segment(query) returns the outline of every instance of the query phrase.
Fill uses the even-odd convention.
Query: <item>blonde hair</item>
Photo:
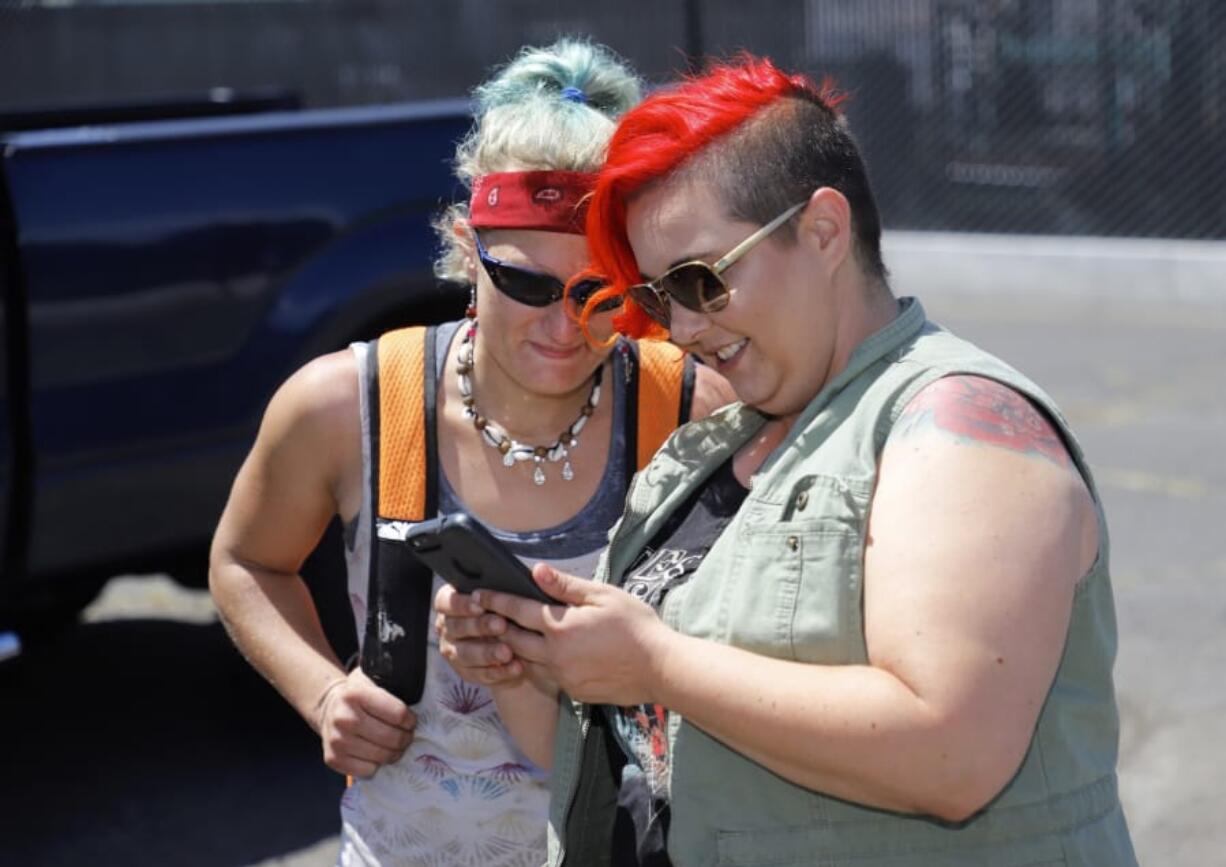
[[[541,170],[596,171],[603,163],[606,147],[618,117],[640,100],[640,81],[621,58],[606,47],[582,40],[567,38],[543,48],[529,47],[473,92],[475,124],[456,148],[454,175],[470,191],[474,177],[496,172]],[[436,277],[466,284],[469,278],[465,260],[472,254],[456,234],[456,226],[467,225],[468,203],[451,204],[433,223],[442,247],[434,266]]]

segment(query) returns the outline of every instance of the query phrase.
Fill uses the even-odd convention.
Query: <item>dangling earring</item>
[[[470,320],[475,320],[477,316],[477,301],[475,283],[470,288],[470,296],[469,303],[466,309],[465,314],[466,318]]]

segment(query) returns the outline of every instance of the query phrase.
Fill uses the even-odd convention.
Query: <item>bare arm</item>
[[[396,759],[411,740],[412,714],[402,702],[376,686],[359,671],[347,674],[326,640],[314,604],[298,572],[360,472],[361,452],[356,363],[351,353],[345,351],[313,361],[284,383],[270,402],[253,449],[240,469],[214,538],[210,558],[210,589],[227,629],[245,656],[282,694],[321,737],[328,766],[355,776],[370,776],[379,765]]]
[[[999,384],[961,376],[933,384],[909,407],[883,454],[865,558],[865,624],[869,665],[822,666],[780,661],[678,634],[664,627],[650,609],[617,590],[549,574],[544,589],[572,607],[549,607],[504,597],[486,598],[486,606],[544,634],[511,640],[517,656],[546,663],[566,693],[586,701],[618,704],[659,702],[732,747],[798,784],[870,805],[958,820],[970,816],[1000,790],[1020,764],[1062,653],[1076,582],[1091,566],[1097,547],[1095,516],[1088,494],[1048,422],[1024,400]]]

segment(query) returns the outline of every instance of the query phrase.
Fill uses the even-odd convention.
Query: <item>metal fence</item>
[[[622,52],[652,81],[667,81],[697,55],[726,55],[742,47],[815,74],[830,73],[854,96],[847,113],[869,159],[887,225],[914,229],[1226,239],[1226,78],[1226,4],[1218,0],[696,0],[585,3],[552,0],[290,0],[251,2],[120,0],[0,1],[0,110],[184,95],[222,86],[243,90],[288,88],[316,107],[460,95],[523,43],[545,43],[560,34],[588,34]]]

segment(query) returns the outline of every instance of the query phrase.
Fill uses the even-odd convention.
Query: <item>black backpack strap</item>
[[[420,701],[425,682],[427,642],[431,625],[433,573],[412,555],[402,538],[405,528],[438,512],[438,470],[436,417],[437,378],[435,365],[436,329],[431,327],[422,334],[391,333],[372,343],[368,364],[372,517],[366,624],[360,662],[363,671],[376,683],[410,705]],[[419,387],[421,404],[420,424],[415,419],[406,429],[399,418],[391,426],[383,416],[383,399],[392,394],[398,399],[418,400]],[[410,496],[413,506],[397,505],[406,498],[389,496],[387,486],[424,485],[424,497]],[[381,378],[385,376],[420,378],[421,382],[401,382],[381,394]],[[384,448],[383,436],[405,438],[392,449]],[[396,449],[397,471],[390,474],[385,463]],[[420,354],[419,358],[388,357],[407,353]]]
[[[697,361],[693,355],[686,353],[683,364],[684,364],[681,387],[678,416],[678,426],[683,425],[691,420],[691,416],[695,385]]]
[[[637,470],[638,435],[639,427],[638,420],[640,409],[638,397],[639,367],[639,351],[637,342],[621,338],[616,351],[621,352],[623,356],[625,392],[625,450],[623,464],[625,478],[624,489],[628,491],[631,481]]]
[[[437,327],[431,326],[426,329],[425,338],[424,404],[426,459],[425,498],[425,512],[423,519],[432,517],[438,513],[438,468],[437,431],[437,407],[438,371],[436,362],[437,356]]]
[[[624,354],[626,397],[626,455],[625,466],[627,487],[634,474],[645,466],[649,458],[662,444],[672,430],[690,420],[696,376],[696,362],[692,356],[666,344],[644,344],[623,339],[617,349]],[[638,446],[647,437],[644,448]]]

